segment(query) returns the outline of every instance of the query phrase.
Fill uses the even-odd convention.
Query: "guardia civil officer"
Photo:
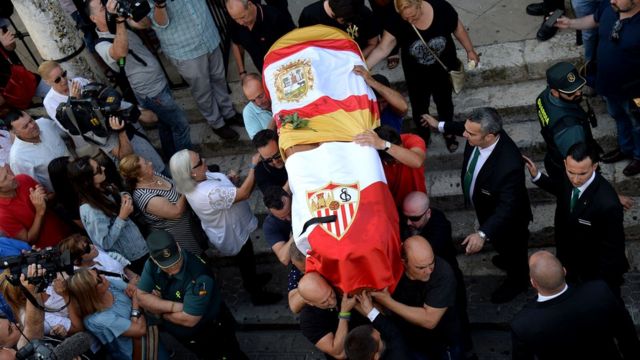
[[[580,105],[582,98],[582,89],[586,83],[585,79],[580,76],[574,65],[566,62],[561,62],[553,65],[547,70],[546,75],[548,86],[536,99],[536,108],[541,128],[541,133],[547,146],[547,150],[544,161],[545,167],[551,179],[562,181],[564,174],[564,160],[570,147],[577,143],[584,142],[595,148],[600,149],[592,136],[590,120],[590,114]]]
[[[234,330],[235,320],[223,300],[212,275],[211,271],[201,259],[180,248],[170,233],[161,230],[152,232],[147,239],[150,257],[147,261],[138,284],[137,296],[141,307],[147,311],[159,315],[162,319],[161,328],[175,337],[186,347],[202,359],[249,359],[240,349]]]

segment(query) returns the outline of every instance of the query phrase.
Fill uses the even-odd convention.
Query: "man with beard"
[[[564,159],[569,148],[573,145],[580,142],[586,142],[599,148],[595,143],[591,131],[588,114],[580,105],[582,98],[582,89],[587,81],[580,76],[576,68],[571,63],[561,62],[550,67],[546,73],[548,87],[536,98],[536,108],[541,127],[541,133],[547,145],[547,151],[544,161],[545,167],[551,179],[556,180],[562,180],[564,172]]]

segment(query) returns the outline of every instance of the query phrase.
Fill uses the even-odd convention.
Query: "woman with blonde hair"
[[[111,360],[128,360],[140,357],[138,352],[134,352],[134,340],[143,340],[147,332],[146,320],[139,308],[137,299],[135,295],[135,287],[128,288],[123,281],[116,279],[109,280],[96,269],[79,269],[68,281],[68,288],[71,298],[70,314],[74,322],[81,322],[87,331],[93,334],[108,350]],[[164,351],[160,351],[158,356],[166,358]],[[150,354],[144,354],[141,358],[150,358]]]
[[[385,26],[380,43],[366,59],[369,69],[388,56],[397,44],[401,49],[403,71],[407,84],[414,122],[421,137],[428,143],[430,132],[428,124],[421,118],[429,112],[430,99],[432,96],[436,106],[440,121],[452,121],[454,113],[452,98],[452,85],[448,71],[460,69],[461,63],[456,54],[456,47],[453,41],[452,34],[467,52],[467,61],[479,62],[479,56],[476,52],[465,28],[454,8],[446,0],[395,0],[394,3],[397,14],[391,14]],[[445,137],[447,148],[451,153],[457,150],[458,144],[455,136]]]
[[[164,230],[170,233],[182,248],[197,256],[202,255],[203,250],[200,244],[206,241],[188,206],[185,196],[178,193],[172,180],[156,172],[151,162],[135,153],[125,157],[120,161],[119,170],[131,193],[135,204],[142,211],[148,224],[155,230]]]

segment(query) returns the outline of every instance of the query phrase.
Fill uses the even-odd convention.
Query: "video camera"
[[[151,9],[148,1],[144,0],[118,0],[116,9],[117,15],[126,18],[131,18],[133,21],[138,22],[143,19],[144,19]]]
[[[107,142],[111,129],[107,120],[111,116],[118,116],[121,120],[131,123],[137,121],[140,113],[136,106],[131,106],[125,109],[121,109],[122,96],[117,90],[112,87],[97,83],[91,83],[83,87],[80,97],[76,98],[69,97],[67,101],[60,104],[56,110],[56,117],[59,122],[70,134],[75,136],[80,135],[85,139],[100,146],[104,146]]]
[[[15,256],[9,256],[0,258],[0,269],[10,269],[11,276],[6,277],[8,282],[15,286],[20,285],[20,278],[21,274],[27,275],[27,269],[30,264],[37,264],[46,271],[43,275],[28,277],[27,279],[29,283],[37,286],[37,291],[42,292],[49,286],[56,277],[58,273],[64,272],[71,276],[74,272],[73,264],[71,261],[69,252],[67,251],[61,253],[59,249],[50,247],[40,251],[31,251]]]

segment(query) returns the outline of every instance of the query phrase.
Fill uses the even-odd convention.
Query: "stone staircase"
[[[468,73],[467,86],[460,94],[454,96],[455,111],[460,121],[474,107],[493,106],[502,114],[506,130],[525,155],[532,157],[541,169],[545,147],[533,105],[536,97],[546,87],[545,72],[550,65],[559,61],[579,62],[581,49],[572,45],[574,38],[573,33],[561,33],[549,41],[542,43],[535,40],[527,40],[478,47],[477,51],[482,53],[481,66]],[[444,210],[452,223],[455,241],[460,241],[478,227],[473,210],[465,209],[460,187],[460,171],[464,139],[460,139],[460,148],[453,155],[447,151],[441,136],[432,136],[425,165],[428,190],[434,207]],[[520,296],[510,304],[497,306],[489,303],[488,298],[491,291],[497,284],[495,277],[502,274],[490,261],[493,251],[489,248],[474,256],[459,255],[459,262],[468,282],[471,323],[504,327],[515,313],[533,293]],[[221,141],[200,116],[187,90],[179,90],[174,93],[192,120],[191,141],[201,145],[203,155],[209,164],[216,163],[225,171],[233,169],[245,169],[254,150],[243,128],[235,127],[241,135],[240,140],[233,142]],[[247,328],[270,328],[295,327],[298,320],[288,312],[285,299],[278,305],[256,308],[251,305],[241,287],[237,269],[224,260],[219,261],[218,273],[226,298],[238,321]],[[627,236],[627,253],[635,273],[630,274],[633,280],[639,281],[637,271],[640,266],[640,193],[640,180],[638,176],[631,178],[621,175],[625,162],[611,165],[602,164],[603,175],[612,182],[620,193],[633,197],[637,205],[631,210],[625,212],[625,225]],[[531,236],[530,249],[552,246],[555,199],[539,189],[527,181],[535,220],[530,226]],[[262,269],[274,273],[273,290],[281,291],[286,283],[286,269],[279,264],[263,239],[260,228],[254,235],[254,247]],[[592,98],[591,103],[598,116],[599,126],[594,129],[594,135],[604,149],[612,149],[616,143],[616,130],[614,121],[607,115],[603,102]],[[631,281],[626,300],[636,324],[640,324],[638,286]],[[399,91],[406,92],[401,69],[388,70],[380,65],[372,71],[384,74]],[[257,190],[249,200],[257,216],[262,220],[268,214]],[[230,82],[235,107],[240,110],[246,102],[242,94],[239,82]],[[149,128],[148,135],[158,146],[157,131]],[[410,119],[405,124],[409,129],[413,126]]]

